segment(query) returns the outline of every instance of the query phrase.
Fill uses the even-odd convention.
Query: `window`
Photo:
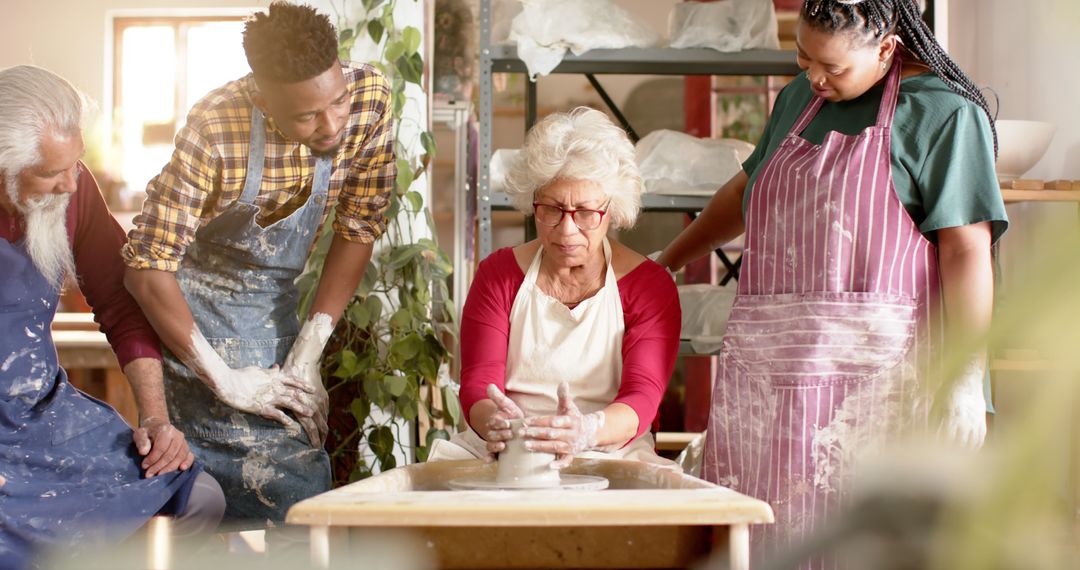
[[[249,73],[249,68],[242,47],[242,16],[220,16],[216,17],[117,17],[113,19],[114,43],[112,134],[116,169],[124,183],[115,201],[123,209],[138,209],[147,182],[161,170],[172,153],[174,136],[183,123],[191,106],[212,89]]]

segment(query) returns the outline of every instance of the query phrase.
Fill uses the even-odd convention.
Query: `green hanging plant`
[[[322,373],[331,401],[328,444],[336,486],[370,476],[375,470],[358,451],[361,441],[366,441],[381,472],[396,467],[395,449],[410,457],[406,442],[415,440],[416,460],[424,461],[434,439],[448,439],[448,430],[462,423],[462,415],[454,386],[440,380],[440,369],[451,357],[446,345],[457,333],[447,283],[453,266],[433,238],[414,238],[413,228],[422,223],[432,236],[433,221],[421,193],[411,189],[413,182],[425,172],[436,150],[432,133],[421,128],[421,150],[403,145],[400,136],[407,85],[414,84],[425,90],[420,31],[413,26],[397,27],[393,16],[398,0],[362,0],[364,16],[354,23],[345,19],[347,0],[339,11],[339,52],[346,61],[358,38],[366,35],[379,47],[380,59],[370,62],[385,75],[391,86],[398,174],[387,213],[389,224],[358,287],[324,352]],[[332,238],[331,215],[308,262],[308,269],[297,283],[303,295],[299,314],[306,315],[321,275],[322,265]],[[423,419],[425,433],[401,434],[402,426],[416,425]],[[371,412],[375,407],[386,412],[384,420],[376,421]]]

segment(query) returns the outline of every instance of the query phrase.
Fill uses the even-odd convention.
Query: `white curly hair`
[[[640,210],[640,197],[643,185],[639,169],[635,161],[634,147],[625,132],[600,111],[582,105],[567,113],[555,113],[544,118],[529,130],[523,147],[510,166],[506,181],[506,191],[516,209],[528,215],[533,213],[533,202],[538,191],[557,179],[589,181],[599,184],[610,201],[607,210],[613,228],[625,229],[633,226]]]

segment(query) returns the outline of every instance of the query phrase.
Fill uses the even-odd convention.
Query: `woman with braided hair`
[[[932,430],[965,447],[978,448],[985,437],[984,349],[970,349],[988,328],[992,307],[991,247],[1008,225],[994,170],[996,138],[984,97],[934,39],[913,0],[808,0],[803,3],[797,35],[799,74],[779,95],[760,143],[741,171],[719,190],[702,214],[667,247],[658,261],[674,271],[745,232],[745,249],[738,290],[719,359],[703,465],[704,478],[771,502],[779,523],[754,537],[774,549],[801,540],[841,505],[858,470],[856,461],[912,430]],[[963,372],[946,374],[945,362],[962,358]]]

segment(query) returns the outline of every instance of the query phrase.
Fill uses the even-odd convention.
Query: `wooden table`
[[[441,569],[534,568],[686,568],[711,553],[727,552],[732,570],[749,569],[749,525],[773,522],[773,512],[767,503],[683,474],[638,462],[578,459],[566,472],[607,476],[612,486],[604,491],[448,491],[445,482],[456,478],[494,472],[494,466],[475,460],[408,465],[303,501],[290,508],[286,522],[311,527],[312,562],[320,567],[337,566],[349,551],[350,536],[357,540],[363,533],[396,531],[413,536],[431,552]]]
[[[52,333],[60,365],[67,371],[69,379],[75,387],[113,406],[133,426],[138,420],[138,411],[130,385],[120,368],[111,347],[90,313],[57,313],[53,323]]]

